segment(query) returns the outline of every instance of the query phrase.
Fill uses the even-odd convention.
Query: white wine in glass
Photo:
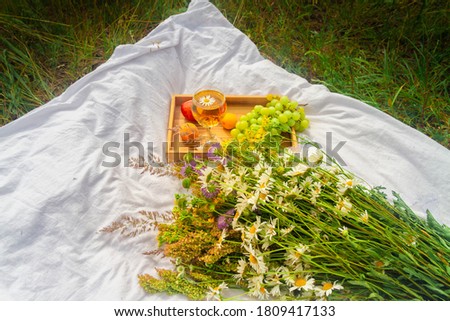
[[[220,122],[221,118],[226,111],[227,107],[226,102],[225,95],[219,91],[214,89],[201,89],[195,93],[193,97],[192,112],[194,117],[201,126],[207,129],[209,142],[215,139],[211,132],[211,128],[217,126]]]

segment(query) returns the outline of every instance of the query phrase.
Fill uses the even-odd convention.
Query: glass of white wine
[[[218,138],[212,134],[211,129],[219,124],[222,116],[226,113],[227,107],[225,96],[222,92],[214,88],[202,88],[194,93],[192,101],[192,112],[194,117],[200,125],[205,128],[207,132],[207,136],[204,140],[204,146],[218,141]]]

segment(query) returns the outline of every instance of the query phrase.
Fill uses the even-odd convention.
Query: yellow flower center
[[[353,186],[353,181],[350,180],[346,182],[346,185],[350,187]]]
[[[260,291],[263,295],[264,294],[268,291],[263,287],[260,287]]]
[[[257,260],[255,256],[251,254],[250,255],[249,259],[252,264],[257,264],[258,261]]]
[[[255,225],[253,225],[249,230],[249,231],[251,234],[255,234],[257,229]]]
[[[322,289],[325,291],[332,289],[333,285],[333,284],[329,282],[325,282],[327,283],[324,283]]]
[[[296,282],[294,283],[296,287],[301,287],[305,286],[307,282],[306,279],[302,278],[298,278],[294,281]]]
[[[261,193],[260,192],[259,199],[260,199],[264,201],[268,195],[269,194]]]

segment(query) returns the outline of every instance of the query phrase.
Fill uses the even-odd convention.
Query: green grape
[[[269,115],[274,115],[276,110],[275,107],[271,106],[267,109],[269,109]]]
[[[294,129],[299,132],[303,130],[303,127],[301,126],[301,122],[296,122],[295,126],[294,124]]]
[[[292,114],[292,119],[296,121],[297,121],[301,118],[301,114],[297,111],[294,111]]]
[[[288,97],[286,96],[282,96],[280,99],[281,104],[285,105],[286,106],[290,101]]]
[[[256,124],[257,122],[257,118],[254,118],[250,119],[250,124]]]
[[[293,109],[296,109],[298,105],[298,102],[293,100],[293,101],[290,102],[291,105]]]
[[[286,124],[282,124],[281,127],[282,132],[289,132],[291,131],[289,125]]]
[[[230,131],[230,135],[234,138],[237,137],[237,136],[240,132],[240,130],[236,128],[235,128]]]
[[[306,119],[306,116],[304,111],[300,111],[299,114],[300,112],[300,120],[302,120]]]
[[[283,124],[288,122],[288,118],[284,113],[278,116],[278,118],[279,122]]]
[[[259,130],[260,126],[256,124],[252,124],[250,127],[250,128],[252,131],[256,131]]]
[[[283,110],[283,105],[282,104],[278,102],[278,103],[275,104],[275,109],[280,111]]]
[[[245,139],[245,135],[243,133],[239,133],[236,138],[240,141],[244,140]]]
[[[262,114],[260,115],[267,116],[268,116],[270,112],[269,108],[265,107],[263,108],[262,108],[260,113]]]
[[[270,131],[272,135],[279,135],[280,134],[278,130],[276,128],[272,128],[271,131]]]
[[[260,113],[261,109],[262,111],[263,106],[261,105],[257,105],[254,107],[254,111],[257,113]]]
[[[292,112],[289,110],[285,110],[283,114],[287,116],[286,117],[289,119],[292,118]]]
[[[260,117],[256,119],[256,123],[258,124],[262,124],[263,118],[264,117]]]
[[[240,121],[236,124],[236,128],[240,130],[240,131],[244,131],[248,126],[248,122],[246,121]]]
[[[242,115],[244,116],[241,116],[239,120],[242,121],[248,121],[248,116],[246,115]]]
[[[295,123],[296,123],[294,119],[290,118],[292,119],[289,119],[287,124],[291,127],[295,125]]]
[[[273,118],[270,120],[270,124],[273,126],[278,126],[280,124],[280,120],[279,122],[278,118]]]
[[[308,128],[309,124],[309,120],[307,119],[305,119],[301,121],[301,125],[304,129]]]
[[[279,102],[278,99],[274,99],[271,101],[271,105],[273,106],[277,106],[275,105]]]

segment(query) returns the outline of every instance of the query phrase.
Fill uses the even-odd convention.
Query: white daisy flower
[[[222,192],[226,195],[228,195],[233,192],[234,189],[236,184],[239,180],[235,174],[228,168],[225,168],[225,170],[221,172],[220,176],[220,185]]]
[[[238,170],[238,176],[242,178],[246,176],[247,174],[247,168],[245,167],[239,167]]]
[[[270,295],[269,291],[267,289],[265,284],[264,283],[264,276],[260,274],[255,276],[248,279],[248,284],[249,290],[248,294],[252,296],[256,297],[261,300],[268,299]]]
[[[348,228],[345,226],[338,228],[338,230],[341,234],[342,236],[347,237],[349,234]]]
[[[236,271],[237,272],[233,277],[239,281],[243,279],[243,275],[248,264],[244,259],[240,259],[238,262],[238,265]]]
[[[223,244],[223,242],[226,238],[228,236],[227,231],[226,229],[223,229],[218,241],[218,243],[216,245],[217,248],[220,249],[222,248]]]
[[[339,180],[337,184],[337,187],[340,194],[344,194],[348,189],[351,189],[358,185],[358,183],[355,179],[346,177],[347,176],[340,175],[339,178]]]
[[[292,232],[292,230],[296,227],[292,225],[290,227],[284,228],[280,231],[282,236],[285,236],[291,232]]]
[[[198,179],[202,185],[202,188],[206,188],[208,186],[208,182],[210,181],[212,175],[213,169],[212,167],[206,167],[203,171],[201,175],[199,175]]]
[[[253,240],[259,240],[258,233],[262,231],[262,226],[266,223],[262,222],[264,223],[261,222],[261,218],[260,216],[256,216],[256,221],[249,227],[247,229],[244,233],[245,235],[245,239],[249,242]]]
[[[226,181],[229,180],[234,180],[236,179],[236,175],[227,167],[225,167],[223,171],[220,174],[222,178],[222,180]]]
[[[247,196],[247,195],[241,192],[238,192],[238,196],[236,206],[235,204],[236,212],[240,214],[247,208],[247,207],[251,205],[250,200]]]
[[[241,178],[237,178],[236,186],[236,190],[242,193],[247,191],[249,187],[249,185]]]
[[[323,159],[323,152],[319,149],[313,146],[312,146],[308,149],[307,153],[307,157],[308,163],[316,165],[317,164]]]
[[[261,174],[258,180],[257,189],[264,191],[269,191],[272,187],[274,180],[271,176],[272,172],[272,168],[270,166],[268,169]]]
[[[295,166],[291,168],[288,172],[283,175],[287,176],[302,176],[310,167],[301,163],[300,163]]]
[[[315,279],[313,278],[309,275],[296,275],[288,279],[291,286],[289,289],[290,291],[291,292],[295,290],[299,290],[308,291],[315,289],[314,288]]]
[[[258,289],[263,285],[264,281],[264,275],[260,274],[250,277],[247,279],[249,287],[253,288],[257,288]]]
[[[366,209],[363,214],[362,212],[361,216],[360,214],[360,219],[363,223],[367,224],[369,221],[369,215]]]
[[[227,284],[224,282],[223,281],[220,285],[214,288],[209,287],[209,292],[207,293],[207,297],[206,297],[208,301],[211,300],[222,300],[222,292],[223,290],[228,288]]]
[[[261,154],[257,154],[258,158],[259,158],[259,162],[254,166],[253,173],[255,176],[259,176],[259,173],[263,170],[265,170],[270,167],[270,166],[263,161],[263,156]]]
[[[260,193],[257,191],[255,191],[248,199],[248,204],[251,205],[252,205],[252,211],[255,211],[257,207],[258,199],[259,201]]]
[[[289,249],[286,253],[286,264],[290,266],[293,266],[300,262],[301,256],[308,252],[309,252],[309,247],[300,243],[298,246],[293,249]]]
[[[222,180],[220,183],[220,187],[225,196],[226,196],[233,192],[236,184],[237,182],[237,180],[233,178],[226,180]]]
[[[280,285],[276,285],[272,287],[270,291],[270,295],[274,297],[280,297],[281,295],[281,290]]]
[[[291,196],[299,196],[302,192],[302,188],[298,186],[297,182],[292,186],[289,185],[288,182],[283,182],[283,187],[281,190],[280,195],[284,197],[285,198]]]
[[[257,192],[259,196],[259,200],[263,201],[264,202],[269,202],[273,200],[273,196],[268,193],[270,192],[266,191],[257,191]]]
[[[304,180],[301,184],[302,189],[305,190],[309,190],[311,186],[314,182],[312,178],[308,176]]]
[[[334,290],[340,290],[344,289],[344,287],[336,282],[333,283],[329,282],[325,282],[321,285],[323,286],[316,286],[314,289],[316,296],[321,297],[325,297],[329,296],[332,292]]]
[[[266,223],[264,229],[265,237],[271,240],[273,236],[274,236],[277,234],[276,227],[277,229],[278,218],[271,218],[269,223]]]
[[[250,266],[258,273],[261,274],[266,273],[268,269],[264,261],[263,255],[260,251],[253,249],[251,245],[247,246],[248,245],[244,245],[244,247],[248,253],[249,261]]]
[[[337,209],[345,213],[348,213],[352,208],[352,204],[348,198],[341,198],[337,204],[335,206]]]
[[[211,106],[215,103],[216,99],[213,97],[209,95],[207,95],[199,98],[199,101],[202,106],[207,107]]]
[[[263,284],[262,286],[250,288],[249,291],[249,295],[256,297],[260,300],[266,300],[270,297],[270,293]]]
[[[296,148],[292,147],[288,147],[283,150],[283,152],[282,156],[285,161],[289,161],[295,156],[296,152],[298,152],[297,150],[293,150]]]
[[[267,284],[270,286],[280,285],[283,284],[282,279],[283,279],[285,274],[288,273],[289,270],[284,266],[280,266],[274,271],[270,271],[267,276],[266,279]]]
[[[320,195],[321,191],[322,184],[320,182],[316,182],[311,185],[310,190],[312,196],[317,198]]]

